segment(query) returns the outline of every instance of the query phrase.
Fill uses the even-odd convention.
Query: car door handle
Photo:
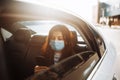
[[[114,73],[112,80],[117,80],[116,75]]]

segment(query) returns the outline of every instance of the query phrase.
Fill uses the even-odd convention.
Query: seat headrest
[[[45,41],[46,37],[47,36],[39,35],[33,35],[31,39],[31,45],[34,46],[42,46]]]
[[[78,41],[77,37],[77,33],[75,31],[71,31],[73,36],[72,39],[73,46],[77,44],[77,39]]]
[[[22,42],[26,43],[27,42],[29,41],[31,37],[31,33],[29,29],[27,28],[21,28],[19,29],[13,34],[15,41]]]

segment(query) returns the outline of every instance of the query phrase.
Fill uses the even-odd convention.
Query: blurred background
[[[52,6],[58,8],[65,9],[65,10],[73,12],[79,15],[83,18],[89,22],[90,22],[96,25],[111,27],[119,27],[120,25],[120,0],[20,0],[18,1],[23,1],[33,3],[42,4]]]

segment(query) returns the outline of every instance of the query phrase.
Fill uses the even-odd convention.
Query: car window
[[[67,28],[69,28],[69,30],[73,31],[71,30],[76,31],[76,29],[72,26],[68,24],[58,21],[48,20],[42,20],[40,21],[24,21],[18,22],[16,23],[21,24],[29,28],[37,33],[37,34],[48,35],[49,31],[54,25],[61,24],[66,25]],[[78,35],[79,35],[78,31],[77,34]]]
[[[6,40],[9,39],[12,35],[12,33],[11,33],[5,29],[3,28],[1,28],[1,31],[4,41],[8,41]]]

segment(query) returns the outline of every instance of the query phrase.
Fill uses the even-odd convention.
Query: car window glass
[[[11,33],[5,29],[3,28],[1,28],[1,32],[3,36],[4,41],[8,41],[6,40],[12,36],[12,33]]]
[[[68,26],[69,30],[74,31],[76,31],[75,27],[74,29],[73,26],[70,25],[59,21],[52,21],[44,20],[42,21],[26,21],[18,22],[18,23],[23,25],[31,29],[37,33],[37,34],[48,35],[49,31],[54,25],[61,24],[66,25],[67,28]],[[78,31],[77,34],[78,35],[79,35]]]

